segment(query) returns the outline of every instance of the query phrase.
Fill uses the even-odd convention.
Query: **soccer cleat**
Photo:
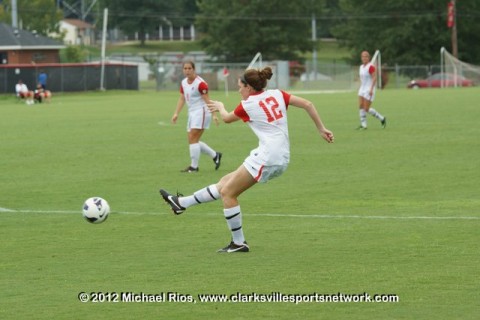
[[[198,166],[197,168],[195,168],[191,166],[188,167],[180,171],[183,172],[190,173],[194,172],[198,172],[199,170]]]
[[[218,250],[217,252],[220,253],[225,253],[244,252],[249,252],[249,247],[246,241],[243,244],[239,245],[235,244],[232,240],[230,243],[230,244],[223,248]]]
[[[382,127],[385,128],[386,128],[387,122],[386,121],[386,117],[384,117],[384,118],[381,122]]]
[[[171,194],[166,191],[167,190],[160,189],[159,191],[161,195],[167,204],[169,204],[174,214],[178,215],[184,212],[187,209],[180,205],[178,200],[178,196],[183,196],[177,192],[177,196]]]
[[[217,152],[215,158],[214,156],[213,160],[215,164],[215,170],[218,170],[219,166],[220,168],[221,163],[222,153]]]
[[[359,131],[366,130],[367,130],[367,127],[361,126],[360,124],[360,126],[355,129],[357,130],[361,130]]]

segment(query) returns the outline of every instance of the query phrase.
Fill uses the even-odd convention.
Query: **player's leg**
[[[369,100],[367,100],[362,96],[358,96],[359,100],[359,110],[360,126],[356,129],[361,129],[359,130],[366,129],[367,127],[367,122],[366,118],[367,112],[365,109],[367,107],[365,102]]]
[[[241,208],[238,201],[238,196],[258,182],[256,181],[242,164],[237,170],[220,180],[217,186],[220,192],[224,207],[224,215],[232,236],[232,241],[224,248],[217,251],[229,253],[234,252],[248,252],[249,248],[245,240],[242,224],[242,215]]]
[[[190,152],[191,163],[189,167],[182,171],[185,172],[194,172],[198,171],[200,154],[201,154],[201,145],[200,147],[199,141],[205,129],[191,128],[188,133],[189,152]]]

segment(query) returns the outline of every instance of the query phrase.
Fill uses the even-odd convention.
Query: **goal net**
[[[451,54],[443,47],[441,49],[441,73],[442,77],[441,82],[441,87],[452,87],[469,86],[480,83],[480,66],[473,65],[462,61],[456,58]]]

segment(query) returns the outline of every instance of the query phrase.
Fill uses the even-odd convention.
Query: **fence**
[[[288,61],[263,61],[263,66],[272,66],[274,74],[268,86],[293,91],[355,91],[358,87],[358,66],[353,66],[340,62],[314,64],[310,61],[304,64]],[[100,86],[101,68],[100,63],[88,63],[86,64],[13,65],[0,66],[0,93],[13,93],[15,85],[20,78],[30,88],[34,88],[38,74],[43,70],[48,74],[48,89],[57,92],[98,90]],[[108,90],[116,89],[125,90],[178,90],[180,82],[183,78],[182,66],[185,56],[181,55],[167,58],[151,59],[147,62],[133,62],[106,63],[105,68],[105,75],[104,88]],[[249,63],[214,63],[206,61],[196,61],[196,71],[208,82],[210,90],[229,91],[237,91],[237,80],[247,67]],[[407,66],[403,65],[390,66],[383,64],[382,69],[382,82],[385,89],[400,88],[406,88],[412,79],[423,79],[441,71],[440,65]],[[146,75],[142,80],[139,74],[140,66],[145,69],[142,73]],[[475,80],[476,85],[480,84]]]
[[[0,93],[14,93],[16,83],[21,79],[31,89],[35,88],[37,82],[38,74],[43,70],[47,75],[47,88],[54,92],[84,91],[101,89],[101,65],[98,63],[90,63],[86,64],[48,64],[26,65],[0,65]],[[137,65],[116,63],[116,64],[106,63],[104,70],[104,88],[108,90],[116,89],[125,90],[138,90],[139,86]]]

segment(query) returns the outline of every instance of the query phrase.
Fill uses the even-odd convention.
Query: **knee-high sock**
[[[237,244],[243,244],[245,240],[242,227],[242,216],[240,206],[236,206],[228,209],[224,209],[224,215],[226,219],[228,227],[231,231],[233,242]]]
[[[212,158],[214,158],[216,155],[216,151],[214,150],[209,146],[205,143],[201,141],[199,143],[201,150],[201,152],[208,155]]]
[[[189,196],[183,197],[179,197],[179,203],[182,207],[187,208],[191,206],[203,203],[214,201],[220,198],[220,194],[215,184],[209,186],[199,190],[193,193],[194,194]]]
[[[194,168],[198,168],[199,158],[200,158],[201,148],[199,143],[193,143],[195,144],[190,144],[189,147],[191,160],[191,164],[190,166]]]
[[[360,110],[359,108],[359,113],[361,126],[366,128],[367,127],[366,112],[362,107]]]
[[[384,119],[384,117],[373,108],[370,108],[368,112],[373,116],[381,121],[385,120]]]

